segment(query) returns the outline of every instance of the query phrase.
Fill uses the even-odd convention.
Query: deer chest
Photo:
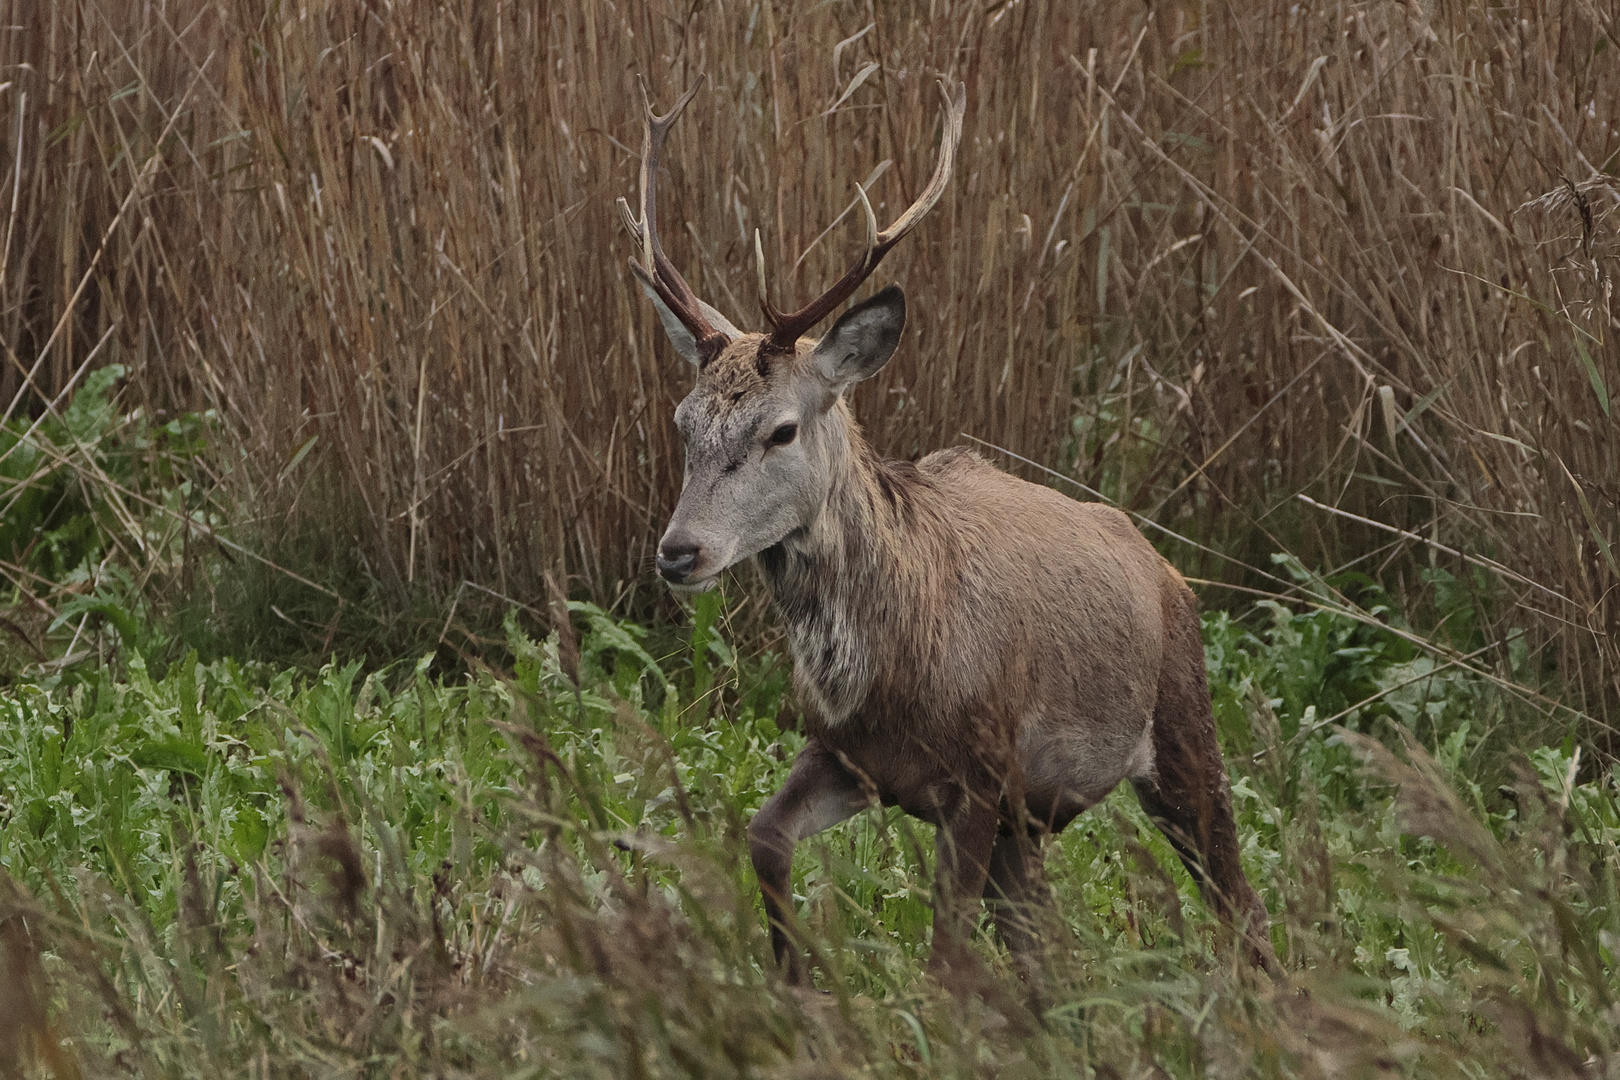
[[[787,634],[794,661],[794,682],[802,704],[827,726],[835,727],[849,719],[865,700],[871,688],[874,676],[872,651],[840,604],[825,604],[788,623]]]

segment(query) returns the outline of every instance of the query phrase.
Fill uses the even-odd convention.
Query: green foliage
[[[25,418],[14,419],[0,429],[0,551],[0,557],[51,580],[60,580],[79,568],[102,548],[93,493],[78,481],[78,474],[63,461],[80,448],[98,448],[118,419],[110,403],[111,391],[126,369],[114,363],[91,372],[60,416],[49,414],[36,425]],[[127,478],[123,460],[101,456],[90,450],[97,465]]]
[[[1039,1031],[1008,1027],[988,1005],[955,1003],[922,977],[929,927],[929,829],[892,811],[872,811],[801,846],[793,880],[829,997],[791,995],[775,977],[741,837],[747,818],[781,781],[803,738],[781,728],[787,670],[778,657],[737,658],[719,633],[719,601],[699,600],[687,650],[659,661],[644,629],[572,603],[575,641],[535,640],[507,621],[510,672],[434,677],[431,656],[372,672],[334,661],[313,674],[186,656],[155,676],[136,650],[114,671],[38,678],[0,697],[0,866],[24,888],[0,912],[28,917],[63,1027],[87,1067],[180,1075],[267,1069],[269,1074],[756,1075],[817,1065],[831,1075],[1322,1075],[1322,1060],[1413,1075],[1523,1075],[1589,1057],[1614,1068],[1620,790],[1568,749],[1544,746],[1516,756],[1492,734],[1513,706],[1474,673],[1442,665],[1390,630],[1329,612],[1261,604],[1250,619],[1206,618],[1209,669],[1248,868],[1274,914],[1274,939],[1300,995],[1234,969],[1190,880],[1128,792],[1117,792],[1049,845],[1048,872],[1065,926],[1050,955],[1051,1006]],[[979,943],[997,978],[1018,985],[989,936]]]
[[[112,656],[120,643],[156,659],[164,652],[164,636],[145,613],[147,585],[183,568],[188,528],[200,533],[219,524],[194,477],[213,417],[187,413],[159,424],[140,409],[121,413],[116,407],[116,388],[126,373],[122,365],[110,364],[88,372],[64,409],[48,408],[39,419],[16,418],[0,426],[0,556],[5,572],[0,582],[0,626],[22,648],[5,650],[7,660],[45,660],[53,653],[68,652],[81,659],[91,654],[86,645],[106,629]],[[13,663],[0,663],[0,677],[11,673]]]

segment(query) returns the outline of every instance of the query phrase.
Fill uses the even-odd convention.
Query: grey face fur
[[[838,403],[849,387],[879,371],[897,348],[905,321],[905,298],[898,286],[890,286],[847,311],[818,343],[800,342],[795,354],[772,353],[763,335],[735,335],[719,357],[699,368],[697,385],[676,410],[675,418],[686,444],[686,466],[681,497],[659,546],[657,562],[660,574],[676,588],[708,588],[721,571],[814,524],[850,445],[848,422]],[[694,353],[678,335],[670,333],[677,350],[691,359]]]

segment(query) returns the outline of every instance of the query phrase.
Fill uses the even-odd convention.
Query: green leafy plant
[[[658,659],[642,629],[576,603],[566,630],[535,640],[508,621],[510,671],[434,677],[432,655],[373,671],[338,662],[311,673],[184,656],[154,676],[138,652],[81,678],[39,677],[0,697],[0,867],[17,882],[0,919],[24,919],[52,996],[51,1015],[92,1072],[116,1061],[179,1075],[271,1064],[271,1073],[528,1070],[539,1075],[766,1075],[807,1066],[884,1076],[1119,1073],[1317,1075],[1328,1058],[1351,1070],[1393,1061],[1412,1075],[1515,1076],[1588,1060],[1612,1063],[1620,790],[1570,749],[1503,747],[1489,716],[1512,708],[1466,671],[1427,672],[1428,691],[1407,696],[1420,657],[1403,637],[1343,614],[1265,604],[1250,619],[1206,618],[1210,676],[1229,753],[1245,862],[1270,905],[1289,987],[1267,988],[1231,965],[1192,883],[1127,791],[1117,792],[1049,845],[1048,872],[1063,920],[1050,955],[1052,1005],[1035,1033],[937,992],[921,974],[929,924],[929,830],[893,812],[870,811],[802,846],[793,878],[828,997],[795,997],[775,978],[741,836],[748,816],[781,781],[802,737],[778,727],[786,684],[778,660],[736,657],[719,635],[720,607],[698,608],[686,650]],[[978,945],[1014,995],[1018,985],[993,939]]]

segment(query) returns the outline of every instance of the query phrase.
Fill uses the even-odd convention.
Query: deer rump
[[[748,837],[778,960],[792,983],[808,978],[790,884],[794,844],[879,801],[938,826],[932,971],[944,977],[976,969],[968,942],[979,897],[990,903],[998,931],[1032,980],[1049,898],[1041,871],[1041,841],[1128,778],[1220,916],[1238,930],[1254,963],[1273,967],[1265,908],[1240,869],[1236,831],[1207,690],[1195,601],[1182,578],[1118,512],[1008,476],[964,449],[940,451],[914,464],[882,460],[865,441],[844,399],[852,387],[880,371],[903,339],[906,297],[892,285],[847,310],[819,340],[804,335],[848,298],[944,194],[961,134],[966,88],[941,85],[946,108],[938,165],[922,196],[882,232],[864,192],[857,189],[868,227],[866,249],[840,281],[809,305],[786,315],[768,302],[763,247],[755,233],[760,296],[770,333],[743,333],[691,291],[657,241],[654,189],[661,143],[698,86],[662,118],[647,107],[639,213],[619,202],[641,258],[630,263],[677,351],[697,368],[696,385],[674,414],[687,448],[682,494],[657,551],[657,570],[676,589],[710,588],[725,569],[755,556],[789,637],[809,739],[785,783],[752,820]]]

